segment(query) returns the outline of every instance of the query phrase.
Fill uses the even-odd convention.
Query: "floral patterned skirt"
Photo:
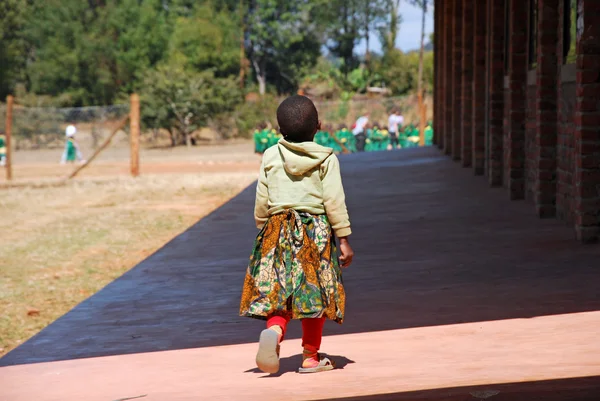
[[[278,315],[296,319],[325,317],[339,323],[343,322],[345,305],[345,294],[335,241],[329,221],[325,215],[313,215],[289,209],[271,217],[257,236],[246,275],[241,298],[240,315],[261,319]]]

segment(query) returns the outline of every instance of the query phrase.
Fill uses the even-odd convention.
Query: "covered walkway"
[[[539,220],[524,202],[510,202],[500,189],[491,188],[432,147],[342,157],[342,166],[354,231],[355,263],[344,275],[348,294],[347,321],[343,326],[327,323],[323,351],[336,357],[342,370],[304,377],[293,372],[300,360],[299,325],[292,325],[290,340],[284,343],[282,372],[273,378],[254,371],[255,343],[262,323],[237,317],[238,301],[246,264],[255,231],[252,220],[253,188],[249,189],[176,238],[165,247],[0,360],[0,400],[113,400],[142,396],[141,400],[197,400],[201,399],[290,400],[348,399],[367,400],[466,400],[470,399],[515,400],[597,400],[600,394],[600,343],[596,340],[600,324],[600,247],[573,242],[572,228],[556,220]]]

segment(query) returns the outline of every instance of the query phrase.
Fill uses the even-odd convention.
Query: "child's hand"
[[[354,253],[351,246],[350,245],[347,237],[343,237],[345,238],[340,238],[340,249],[341,253],[340,260],[342,264],[340,267],[345,268],[349,267],[352,262],[353,257]]]

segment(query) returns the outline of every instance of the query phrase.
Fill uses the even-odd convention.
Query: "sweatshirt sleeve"
[[[335,233],[339,237],[345,237],[351,234],[351,230],[349,218],[345,201],[345,195],[342,183],[339,160],[333,153],[325,161],[322,166],[323,201],[326,213],[329,220]]]
[[[266,173],[263,158],[263,162],[261,164],[257,186],[256,191],[255,208],[254,212],[256,225],[260,230],[264,226],[268,219],[268,189]]]

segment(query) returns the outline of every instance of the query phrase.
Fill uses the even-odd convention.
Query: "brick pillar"
[[[557,47],[559,27],[559,0],[538,0],[538,17],[537,62],[536,73],[537,77],[535,103],[536,124],[535,137],[535,174],[534,197],[536,212],[539,217],[552,217],[556,215],[556,157],[557,135],[557,93],[559,71],[558,66]]]
[[[600,236],[600,83],[600,2],[596,0],[579,0],[579,6],[577,36],[576,90],[575,127],[575,225],[578,240],[585,242],[596,242]],[[579,22],[583,21],[583,25],[580,30]]]
[[[436,0],[435,6],[436,24],[434,34],[434,39],[437,43],[435,53],[437,69],[437,88],[436,92],[437,114],[437,128],[434,128],[434,134],[436,138],[436,145],[442,150],[444,146],[445,120],[445,104],[446,100],[445,89],[445,64],[446,60],[445,56],[444,39],[444,6],[441,0]]]
[[[484,173],[485,157],[485,126],[486,94],[486,57],[487,51],[486,30],[487,24],[486,20],[487,16],[487,0],[481,1],[475,0],[472,5],[473,9],[473,28],[472,35],[474,39],[472,70],[473,68],[472,85],[472,124],[471,128],[472,144],[472,164],[475,175],[481,175]]]
[[[509,82],[508,95],[508,102],[505,106],[505,110],[507,121],[505,128],[506,136],[506,150],[505,159],[508,164],[505,168],[506,176],[504,180],[508,188],[511,200],[524,199],[525,189],[524,165],[525,161],[525,135],[526,101],[527,71],[528,66],[527,53],[527,38],[528,2],[523,0],[509,0],[509,57],[508,78]]]
[[[444,28],[443,26],[444,34],[443,44],[444,50],[444,68],[443,73],[445,102],[444,113],[444,153],[448,155],[452,154],[452,132],[453,128],[452,124],[453,110],[453,37],[452,33],[453,29],[453,2],[449,1],[443,1]]]
[[[462,20],[462,42],[463,46],[462,53],[462,73],[461,78],[462,82],[461,89],[462,87],[461,98],[462,102],[461,107],[462,116],[461,127],[461,165],[464,167],[471,167],[472,163],[472,95],[473,69],[473,53],[474,41],[473,28],[474,24],[473,17],[473,9],[477,0],[462,0],[463,7]]]
[[[490,148],[488,153],[489,157],[488,164],[488,178],[490,186],[495,187],[501,186],[503,182],[503,167],[504,151],[503,147],[504,117],[504,69],[505,35],[504,29],[505,13],[505,0],[490,0],[489,9],[488,35],[489,47],[488,74],[489,85],[488,90],[489,103],[488,116],[488,143]]]
[[[440,142],[439,137],[441,126],[440,127],[441,103],[441,99],[443,99],[442,89],[440,83],[440,48],[439,44],[440,40],[440,32],[439,28],[440,12],[439,6],[440,0],[435,0],[434,3],[434,78],[434,102],[433,104],[434,108],[433,131],[433,143],[439,146]]]
[[[452,160],[461,160],[462,150],[461,136],[462,126],[462,62],[463,42],[462,34],[463,4],[462,0],[456,0],[451,2],[453,5],[452,30],[453,35],[452,48],[453,57],[452,68],[452,78],[453,76],[452,88]]]

